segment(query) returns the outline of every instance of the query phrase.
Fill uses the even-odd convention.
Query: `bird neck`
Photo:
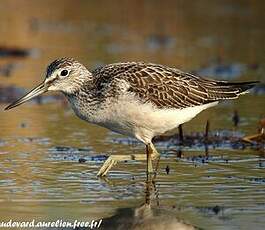
[[[83,84],[74,91],[70,93],[64,92],[63,92],[71,104],[74,101],[79,103],[80,104],[86,104],[87,106],[93,102],[94,102],[97,100],[95,87],[93,87],[93,83],[91,82],[84,82]]]
[[[98,116],[97,114],[99,105],[100,107],[100,102],[94,94],[94,90],[92,89],[90,90],[87,88],[84,89],[81,89],[73,93],[69,94],[64,93],[76,115],[80,118],[89,122],[93,123],[97,123]]]

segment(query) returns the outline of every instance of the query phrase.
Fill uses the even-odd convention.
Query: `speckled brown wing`
[[[231,83],[224,81],[219,81],[202,78],[188,73],[183,72],[177,69],[171,68],[165,66],[149,63],[149,64],[138,62],[132,62],[130,63],[120,63],[108,65],[106,67],[96,70],[98,71],[93,73],[100,77],[97,85],[108,85],[120,79],[126,80],[130,86],[128,91],[132,92],[144,102],[150,102],[159,108],[179,108],[177,109],[201,105],[225,99],[235,99],[243,92],[253,86],[255,82],[235,83]]]
[[[141,68],[137,63],[133,62],[129,62],[127,63],[117,63],[111,64],[97,68],[92,71],[92,74],[94,78],[94,84],[93,84],[96,89],[97,97],[102,97],[102,98],[110,96],[112,97],[119,96],[121,90],[120,87],[122,81],[126,81],[126,78],[130,72],[137,72],[141,70]]]

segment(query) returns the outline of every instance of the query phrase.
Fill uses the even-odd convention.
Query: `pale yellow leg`
[[[146,171],[147,169],[147,174],[149,174],[153,173],[152,160],[151,156],[152,152],[151,146],[149,143],[147,146],[146,144],[146,148],[147,162],[147,167]]]
[[[151,142],[150,146],[152,153],[151,152],[151,157],[153,161],[156,160],[156,164],[155,166],[154,173],[156,176],[158,169],[159,165],[160,155],[158,151],[157,151],[155,147]]]
[[[107,160],[104,163],[97,174],[97,176],[106,176],[110,169],[119,162],[122,161],[134,160],[138,160],[143,161],[141,160],[146,160],[150,163],[148,163],[148,167],[150,172],[153,172],[152,165],[152,160],[154,160],[158,158],[159,156],[159,154],[154,147],[152,143],[146,146],[148,146],[148,155],[146,154],[142,154],[124,155],[113,155],[109,156]]]
[[[158,159],[160,156],[159,152],[158,152],[152,143],[150,143],[150,147],[152,152],[151,154],[152,160]]]
[[[152,173],[156,174],[157,172],[159,163],[160,155],[152,143],[151,143],[147,145],[146,146],[147,162],[147,172],[148,174]],[[152,161],[153,160],[157,160],[156,164],[155,171],[153,170]]]

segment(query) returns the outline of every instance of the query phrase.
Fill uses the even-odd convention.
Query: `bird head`
[[[46,76],[43,82],[19,99],[6,107],[5,110],[11,109],[24,103],[29,100],[38,96],[48,91],[60,91],[67,95],[72,94],[79,90],[82,85],[82,83],[86,81],[91,77],[91,73],[87,69],[86,67],[77,61],[72,58],[61,58],[54,61],[48,65],[46,72]]]

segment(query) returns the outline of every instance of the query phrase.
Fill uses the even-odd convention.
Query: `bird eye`
[[[61,76],[67,76],[68,74],[68,70],[62,70],[61,72]]]

